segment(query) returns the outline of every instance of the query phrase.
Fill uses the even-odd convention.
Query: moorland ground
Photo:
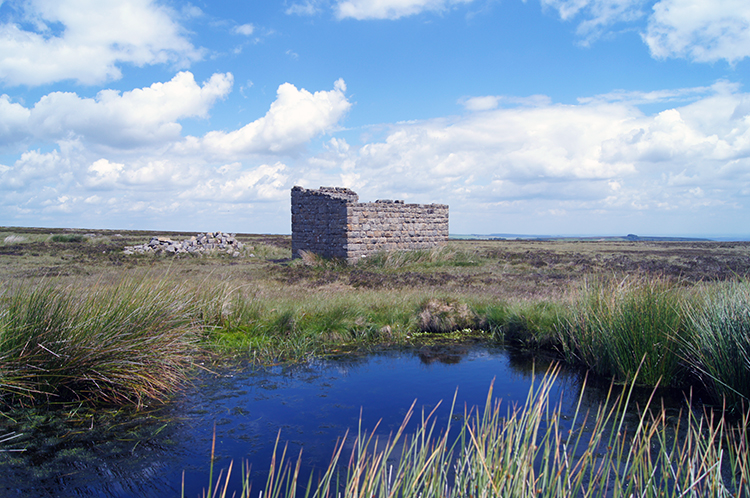
[[[309,256],[291,261],[289,236],[236,234],[246,246],[241,255],[125,255],[123,247],[148,242],[152,235],[165,235],[179,241],[196,233],[0,228],[0,412],[8,420],[22,407],[140,405],[150,399],[167,399],[200,363],[247,357],[260,363],[287,361],[386,344],[411,344],[440,339],[503,341],[511,347],[546,353],[627,385],[696,386],[705,391],[707,402],[729,411],[732,419],[692,416],[681,426],[659,413],[643,415],[633,434],[620,433],[626,402],[608,402],[577,430],[561,433],[560,414],[548,412],[547,380],[531,393],[525,410],[503,413],[490,397],[484,409],[462,424],[455,475],[447,475],[453,452],[426,424],[413,439],[394,480],[386,462],[397,441],[373,452],[363,443],[350,460],[345,496],[401,494],[406,497],[438,489],[441,496],[605,496],[748,496],[750,421],[746,408],[750,391],[750,242],[454,240],[438,250],[375,255],[354,266]],[[283,496],[294,496],[296,481],[279,471],[265,490],[287,480]],[[334,484],[335,460],[318,488],[324,495]]]
[[[80,357],[91,363],[96,354],[83,348],[106,342],[114,346],[98,354],[116,368],[116,355],[139,349],[142,342],[153,352],[158,337],[175,356],[170,367],[182,370],[198,355],[212,355],[216,359],[247,357],[263,362],[298,360],[313,355],[385,344],[407,344],[447,335],[453,340],[493,340],[536,351],[544,350],[606,377],[629,381],[643,359],[638,379],[646,385],[685,385],[697,380],[739,403],[745,395],[720,386],[744,382],[744,356],[723,357],[749,340],[746,277],[750,271],[750,242],[590,240],[450,240],[446,246],[426,251],[379,253],[352,265],[308,255],[292,261],[289,235],[235,234],[244,245],[241,255],[125,254],[123,248],[148,242],[155,235],[183,241],[196,233],[26,228],[0,228],[0,281],[3,285],[0,354],[4,360],[4,390],[12,385],[30,392],[58,393],[55,384],[68,381],[67,396],[77,397],[89,388],[61,371]],[[710,361],[734,365],[733,380],[718,378]],[[39,385],[36,371],[58,372]],[[148,389],[134,397],[158,395],[159,389]],[[723,344],[730,352],[711,350],[713,343]],[[81,348],[62,351],[78,342]],[[143,358],[144,365],[158,360]]]
[[[237,234],[236,238],[248,246],[242,257],[162,257],[126,255],[121,250],[126,246],[146,243],[153,236],[166,236],[178,241],[189,238],[196,232],[155,232],[131,230],[97,230],[0,227],[0,282],[30,281],[44,277],[58,277],[62,279],[98,278],[102,275],[145,269],[167,270],[175,276],[196,280],[209,273],[220,279],[274,282],[284,286],[311,288],[336,285],[357,289],[437,289],[488,294],[499,297],[532,298],[560,296],[581,280],[596,275],[652,274],[674,278],[689,282],[726,280],[747,275],[750,271],[750,242],[687,241],[683,242],[564,240],[450,240],[448,250],[462,255],[462,261],[425,264],[421,261],[407,261],[403,264],[317,265],[294,264],[290,259],[291,236],[284,235]]]

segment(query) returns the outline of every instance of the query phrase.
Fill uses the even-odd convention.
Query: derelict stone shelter
[[[443,244],[447,241],[449,232],[449,207],[443,204],[406,204],[402,201],[383,200],[367,203],[358,203],[358,195],[350,189],[335,187],[325,187],[315,190],[295,186],[291,192],[292,230],[292,256],[298,258],[300,249],[323,257],[346,259],[350,264],[370,254],[380,251],[425,249]]]

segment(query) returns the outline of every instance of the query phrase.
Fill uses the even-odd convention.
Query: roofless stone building
[[[315,190],[295,186],[291,192],[292,230],[292,257],[300,257],[299,251],[306,251],[327,258],[346,259],[350,264],[378,251],[427,249],[445,244],[449,233],[449,206],[442,204],[406,204],[400,200],[379,200],[367,203],[360,203],[357,194],[352,190],[336,187],[325,187]]]

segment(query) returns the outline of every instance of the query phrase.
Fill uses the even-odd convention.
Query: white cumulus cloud
[[[198,146],[202,149],[218,156],[231,156],[258,153],[283,153],[299,147],[320,134],[334,130],[352,105],[345,96],[346,86],[343,80],[339,79],[334,84],[334,90],[311,93],[304,89],[298,89],[290,83],[281,84],[277,91],[277,97],[264,117],[258,119],[233,132],[214,131],[207,133],[200,141],[188,140],[185,145],[187,149]]]
[[[743,0],[662,0],[654,5],[644,38],[654,56],[658,58],[679,57],[699,62],[713,62],[723,59],[731,63],[738,61],[750,55],[750,2]]]
[[[541,0],[543,8],[551,8],[557,11],[562,21],[571,20],[577,16],[585,18],[578,24],[577,32],[583,39],[585,45],[599,37],[614,24],[622,22],[632,22],[644,17],[646,13],[644,8],[647,2],[643,0]]]
[[[288,7],[285,11],[286,14],[291,15],[311,16],[316,14],[321,11],[322,7],[320,0],[305,0],[304,2],[298,3],[294,3]]]
[[[0,146],[31,139],[53,141],[76,136],[88,143],[120,148],[180,139],[181,127],[176,121],[188,117],[207,117],[210,109],[217,99],[224,98],[231,90],[233,78],[230,73],[218,73],[199,86],[190,72],[181,72],[166,83],[157,82],[148,87],[121,93],[113,90],[102,90],[93,98],[82,98],[71,92],[54,92],[44,96],[30,109],[9,101],[6,96],[0,97],[0,121]]]
[[[120,78],[121,74],[118,64],[129,63],[138,66],[167,63],[186,65],[201,58],[203,53],[191,44],[182,28],[175,20],[175,13],[151,0],[10,0],[5,3],[9,10],[14,9],[16,16],[7,16],[0,23],[0,80],[10,85],[39,85],[68,79],[87,84],[96,84]]]
[[[241,35],[248,36],[252,35],[255,29],[253,24],[244,24],[236,26],[232,29],[233,33]]]
[[[7,95],[0,95],[0,146],[21,140],[28,136],[29,132],[28,125],[30,115],[30,111],[18,103],[11,102]]]
[[[308,141],[323,133],[334,132],[351,105],[345,95],[346,87],[342,79],[335,82],[332,90],[311,92],[288,83],[280,85],[276,97],[264,115],[235,131],[211,131],[200,137],[183,136],[179,119],[208,116],[213,105],[231,90],[233,75],[218,73],[199,85],[190,72],[181,72],[169,81],[124,92],[102,90],[93,98],[83,98],[71,92],[51,92],[29,108],[0,95],[0,145],[22,151],[16,161],[0,165],[0,209],[5,223],[25,225],[44,223],[83,226],[162,226],[196,229],[250,230],[260,222],[266,231],[286,231],[286,225],[278,227],[279,203],[288,198],[291,170],[280,156],[299,157]],[[231,226],[211,225],[219,218],[233,221]],[[28,143],[40,148],[28,149]]]
[[[654,233],[739,233],[732,222],[742,210],[750,212],[750,94],[740,93],[739,86],[721,81],[709,88],[702,87],[650,92],[619,92],[580,100],[580,105],[557,105],[539,97],[529,99],[494,96],[467,99],[467,107],[475,111],[462,116],[394,124],[382,139],[354,147],[338,139],[323,153],[311,159],[298,177],[313,186],[345,182],[356,185],[362,199],[401,198],[415,202],[445,202],[451,204],[451,224],[478,233],[497,231],[525,233],[524,225],[533,222],[537,230],[580,234],[583,226],[592,233],[610,233],[639,219],[638,226],[651,226]],[[636,104],[673,101],[683,104],[651,115],[644,114]],[[533,100],[537,105],[497,108],[495,102]],[[679,226],[669,213],[679,213]]]
[[[230,164],[218,169],[216,175],[181,193],[180,197],[184,199],[220,201],[226,203],[239,203],[270,199],[277,200],[288,195],[286,191],[287,169],[286,165],[277,161],[274,165],[263,164],[250,170],[242,170],[239,163]]]
[[[334,7],[336,15],[339,19],[350,18],[359,20],[372,19],[396,19],[417,14],[426,11],[442,12],[458,4],[469,3],[474,0],[339,0]]]
[[[588,44],[615,28],[618,23],[638,30],[654,58],[684,58],[697,62],[711,62],[723,60],[733,63],[750,56],[750,3],[744,0],[660,0],[652,3],[646,0],[541,0],[543,8],[555,9],[563,21],[577,21],[577,34],[581,37],[583,44]]]

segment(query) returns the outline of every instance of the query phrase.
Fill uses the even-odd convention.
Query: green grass
[[[243,249],[245,253],[251,253],[254,257],[269,260],[278,260],[291,258],[291,250],[288,248],[283,248],[273,245],[261,243],[256,243],[253,245],[247,246]]]
[[[451,246],[445,245],[430,249],[406,251],[380,251],[357,262],[358,267],[370,269],[374,268],[391,270],[402,269],[430,268],[452,266],[458,267],[477,266],[482,265],[482,258],[475,253],[457,249]]]
[[[542,349],[561,350],[559,332],[561,321],[565,321],[570,309],[563,301],[529,300],[510,302],[502,302],[483,300],[474,302],[472,307],[479,318],[479,327],[487,332],[490,338],[495,341],[526,350],[537,350]]]
[[[58,287],[48,280],[33,286],[6,287],[0,296],[0,400],[7,403],[40,400],[51,402],[133,403],[139,405],[148,399],[160,399],[179,388],[191,363],[199,334],[195,321],[198,310],[190,299],[163,280],[123,280],[112,286],[103,283],[91,288]]]
[[[322,471],[317,481],[299,482],[301,455],[295,461],[277,441],[266,484],[258,496],[289,497],[303,495],[314,497],[389,497],[396,496],[487,497],[632,496],[649,497],[718,496],[748,496],[750,472],[747,448],[749,421],[747,414],[737,425],[728,425],[724,418],[685,412],[675,420],[657,407],[641,407],[640,412],[631,405],[632,384],[624,387],[618,397],[613,390],[600,406],[584,411],[584,385],[574,415],[564,417],[550,396],[557,376],[554,369],[531,387],[524,405],[505,406],[489,391],[484,409],[472,409],[455,418],[453,405],[447,424],[439,430],[433,413],[422,413],[416,432],[407,435],[406,428],[409,419],[415,416],[412,405],[399,429],[384,440],[362,429],[350,439],[347,435],[338,443],[328,467]],[[211,496],[225,497],[232,466],[225,475],[222,470],[216,483],[210,482]],[[240,497],[250,497],[249,473],[245,473]]]
[[[726,404],[731,410],[740,411],[750,406],[750,281],[735,281],[712,286],[704,290],[701,304],[690,306],[686,311],[692,326],[692,334],[683,340],[686,362],[694,373],[708,387],[717,405]]]
[[[85,241],[85,236],[78,234],[55,234],[50,237],[50,241],[61,243],[79,243]]]
[[[689,292],[670,279],[649,277],[631,277],[620,280],[595,280],[586,282],[577,301],[573,303],[567,322],[560,329],[563,344],[570,357],[578,360],[599,375],[612,376],[619,381],[632,381],[636,372],[640,370],[639,381],[648,386],[660,385],[681,385],[683,369],[680,364],[681,354],[680,349],[687,331],[687,324],[682,309]]]
[[[243,294],[243,289],[237,289],[236,294],[230,298],[229,312],[222,319],[219,325],[209,331],[208,344],[222,354],[238,353],[257,358],[263,361],[298,360],[344,346],[359,347],[385,343],[404,343],[409,335],[419,330],[418,317],[419,304],[423,296],[409,293],[387,293],[371,291],[351,293],[333,292],[329,293],[313,292],[302,292],[298,294],[266,296],[259,292]]]
[[[0,246],[16,246],[34,243],[43,243],[51,237],[47,234],[16,233],[11,231],[0,231]]]
[[[623,433],[627,395],[590,414],[578,413],[572,430],[550,404],[546,380],[536,386],[525,406],[502,410],[490,396],[483,410],[464,414],[464,421],[438,431],[428,414],[416,434],[399,433],[391,442],[378,441],[360,431],[353,454],[343,454],[343,442],[329,471],[309,494],[342,490],[342,496],[438,494],[452,496],[544,496],[576,494],[590,496],[716,496],[747,493],[747,408],[750,392],[750,285],[740,277],[747,261],[748,245],[650,244],[508,242],[452,243],[438,250],[376,255],[354,266],[317,259],[277,263],[291,256],[281,237],[247,236],[244,240],[255,257],[207,258],[123,257],[120,246],[143,242],[141,233],[109,234],[90,238],[78,233],[51,233],[47,228],[28,232],[7,229],[0,234],[0,415],[24,404],[141,405],[166,399],[188,381],[197,362],[250,358],[260,363],[304,360],[313,356],[384,345],[409,345],[437,336],[457,340],[482,338],[533,352],[541,350],[626,385],[698,386],[716,406],[725,406],[732,418],[685,415],[678,427],[660,411],[631,413],[639,422]],[[272,496],[286,496],[292,483],[302,489],[308,484],[294,481],[294,466],[281,448],[267,488]],[[458,431],[460,445],[450,447],[442,437],[446,431]],[[694,262],[714,255],[719,263],[715,271]],[[635,270],[653,266],[674,278]],[[60,276],[38,280],[42,274]]]

